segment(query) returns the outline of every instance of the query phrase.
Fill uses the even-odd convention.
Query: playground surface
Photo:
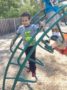
[[[67,56],[63,55],[56,51],[55,50],[53,54],[52,54],[44,50],[39,47],[37,47],[37,51],[36,56],[41,59],[41,61],[44,63],[44,67],[42,67],[38,65],[37,66],[37,72],[36,70],[38,80],[37,81],[36,83],[29,83],[25,84],[20,82],[17,83],[15,90],[67,90]],[[11,54],[9,49],[10,43],[11,41],[14,36],[14,34],[8,34],[10,35],[1,36],[0,39],[0,90],[2,90],[3,78],[5,70]],[[9,73],[12,77],[13,74],[14,76],[15,74],[18,69],[18,67],[11,66],[9,72]],[[13,82],[14,81],[8,80],[6,86],[6,90],[12,90],[10,89]],[[30,74],[31,73],[27,73],[24,71],[27,75],[26,79],[27,78],[33,79],[32,78]]]

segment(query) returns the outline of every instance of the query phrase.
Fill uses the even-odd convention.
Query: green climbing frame
[[[19,46],[22,42],[23,41],[21,38],[17,45],[13,50],[11,47],[11,51],[12,53],[6,68],[3,81],[3,85],[2,90],[5,90],[6,84],[6,80],[9,79],[13,79],[14,81],[13,85],[11,89],[11,90],[15,90],[15,87],[18,81],[23,82],[28,82],[35,83],[37,80],[36,76],[34,81],[30,80],[27,80],[22,77],[20,77],[20,75],[23,70],[24,69],[27,62],[29,58],[33,52],[34,50],[38,45],[42,48],[39,44],[43,39],[43,37],[47,36],[48,32],[57,24],[58,24],[59,21],[67,15],[67,12],[63,13],[63,14],[55,23],[54,21],[54,25],[53,23],[47,30],[45,30],[41,36],[36,42],[34,46],[27,56],[24,60],[22,64],[20,64],[20,61],[21,57],[24,53],[27,48],[31,42],[36,36],[40,31],[39,28],[37,31],[34,36],[30,39],[29,44],[25,47],[23,48],[25,49],[19,48]],[[16,64],[12,62],[12,61],[17,50],[18,49],[22,50],[21,51],[21,52],[18,58],[17,59],[17,64],[19,67],[20,67],[18,72],[17,73],[16,77],[7,77],[8,70],[11,64],[15,65],[14,64],[16,65]],[[47,23],[58,13],[62,11],[63,9],[67,7],[67,5],[63,6],[62,6],[59,11],[55,14],[48,20],[47,19]],[[37,59],[35,63],[40,64],[38,65],[44,66],[44,65],[41,61]],[[37,19],[36,23],[37,23],[42,19],[45,17],[42,17],[44,16],[40,17],[39,21]],[[49,48],[48,50],[49,51],[53,49]],[[19,36],[16,38],[17,39]],[[44,47],[43,49],[45,49]],[[45,43],[44,42],[44,44],[45,44]],[[54,51],[52,51],[52,52],[53,52]],[[32,61],[33,61],[33,60],[32,59]]]

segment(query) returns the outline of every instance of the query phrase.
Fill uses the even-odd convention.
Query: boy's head
[[[30,24],[31,20],[31,16],[28,12],[24,12],[21,16],[22,20],[22,24],[25,26],[31,25]]]

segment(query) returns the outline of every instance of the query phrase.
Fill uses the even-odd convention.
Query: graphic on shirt
[[[25,34],[25,41],[28,42],[30,42],[28,41],[32,38],[31,34],[31,31],[26,31]],[[31,43],[31,45],[34,44],[34,40],[35,41],[34,39]]]
[[[25,34],[25,41],[29,42],[28,41],[32,38],[31,37],[30,31],[26,31]]]

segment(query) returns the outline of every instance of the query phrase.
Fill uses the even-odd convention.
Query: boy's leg
[[[34,76],[36,72],[36,66],[35,62],[29,60],[29,69],[32,73],[32,76]],[[33,47],[34,46],[29,46],[31,47],[28,47],[26,51],[25,50],[26,53],[26,57],[30,51]],[[35,60],[35,55],[36,51],[35,49],[30,57],[31,59]]]
[[[36,63],[34,62],[32,62],[36,60],[35,56],[36,50],[34,50],[30,58],[34,60],[32,61],[29,61],[30,69],[32,73],[32,76],[35,76],[36,72]],[[32,48],[31,47],[31,49],[32,49]]]
[[[26,56],[28,55],[30,48],[28,47],[25,52]],[[27,69],[27,73],[28,72],[32,71],[30,69],[30,65]],[[29,60],[28,61],[29,63]]]

